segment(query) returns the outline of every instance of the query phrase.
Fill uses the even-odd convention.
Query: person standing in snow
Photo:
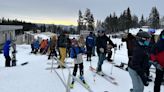
[[[86,41],[87,55],[87,61],[91,61],[92,50],[95,44],[95,41],[93,36],[93,32],[89,32],[91,33],[86,37]]]
[[[50,40],[50,48],[49,46],[50,50],[50,53],[48,57],[48,60],[49,58],[50,60],[51,56],[56,56],[57,57],[56,47],[57,43],[57,38],[55,34]]]
[[[160,34],[159,39],[155,45],[153,47],[151,51],[150,58],[152,62],[152,63],[156,68],[156,76],[154,84],[154,92],[160,92],[160,88],[164,74],[164,29]]]
[[[102,66],[104,59],[105,61],[106,55],[107,43],[108,41],[110,45],[111,43],[111,46],[115,47],[115,46],[111,40],[106,36],[105,31],[104,29],[100,29],[99,31],[98,29],[98,36],[96,40],[97,51],[98,57],[97,71],[98,73],[102,73]]]
[[[149,59],[149,53],[148,48],[150,41],[151,35],[149,33],[142,31],[141,31],[137,33],[136,38],[136,42],[132,44],[135,44],[135,47],[133,48],[133,52],[131,61],[129,61],[128,66],[128,71],[130,76],[132,80],[133,87],[133,91],[131,92],[143,92],[144,90],[144,85],[147,86],[148,86],[149,82],[148,84],[148,77],[146,73],[147,68],[149,64],[148,65]]]
[[[5,67],[10,67],[10,63],[11,59],[9,53],[10,55],[10,45],[11,41],[9,40],[7,40],[4,45],[3,49],[3,53],[6,60],[5,63]]]
[[[77,40],[76,39],[72,39],[75,41],[72,41],[72,47],[70,53],[71,59],[72,57],[74,59],[74,63],[73,76],[76,76],[77,70],[79,66],[80,74],[80,79],[81,79],[83,83],[85,83],[84,76],[83,78],[84,73],[84,69],[82,68],[84,68],[83,63],[82,55],[85,51],[83,47],[80,47]],[[75,80],[73,78],[71,85],[72,87],[73,85]]]
[[[66,55],[67,41],[66,32],[62,32],[58,38],[57,45],[59,49],[60,60],[62,64],[63,63],[64,65],[65,61]],[[64,66],[60,65],[59,64],[57,68],[66,68]]]
[[[38,51],[40,46],[39,45],[39,40],[37,39],[38,40],[35,39],[33,44],[34,48],[34,53],[35,55]]]
[[[114,60],[111,59],[112,55],[112,50],[111,50],[113,47],[110,42],[109,44],[108,42],[106,51],[107,53],[107,58],[108,62],[112,62]],[[111,41],[110,37],[109,35],[109,38]],[[113,42],[112,43],[113,45]]]
[[[123,36],[122,41],[122,42],[126,42],[127,48],[128,54],[127,52],[128,56],[128,60],[129,58],[128,62],[128,64],[130,60],[131,62],[133,50],[134,46],[135,36],[134,37],[131,33],[127,33],[129,34]],[[123,65],[120,65],[120,67],[123,67]],[[141,32],[141,29],[140,30]]]

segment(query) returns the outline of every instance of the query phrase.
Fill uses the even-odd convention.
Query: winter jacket
[[[34,40],[33,46],[34,44],[34,49],[38,49],[39,47],[39,41],[37,39],[35,42]]]
[[[46,40],[42,40],[40,46],[40,48],[44,48],[43,49],[47,47],[48,43],[48,41]]]
[[[149,66],[149,57],[148,48],[142,45],[137,41],[135,42],[135,46],[133,50],[132,60],[130,62],[129,60],[128,66],[137,72],[137,73],[141,78],[144,84],[146,84],[147,80],[147,78],[146,71]]]
[[[50,50],[52,50],[56,48],[57,40],[56,36],[53,36],[51,40],[50,41]]]
[[[95,46],[95,42],[94,38],[90,33],[90,35],[86,37],[86,45],[87,47],[91,47]]]
[[[72,47],[70,53],[70,57],[73,58],[74,58],[74,62],[75,64],[79,64],[83,62],[82,56],[82,52],[83,54],[85,52],[84,48],[77,46],[79,47]]]
[[[134,45],[135,37],[131,34],[129,33],[126,38],[122,38],[122,40],[124,43],[125,41],[127,46],[128,52],[128,56],[132,56]]]
[[[114,48],[115,46],[111,40],[109,39],[111,38],[109,38],[105,35],[101,36],[98,36],[96,40],[97,52],[98,53],[100,53],[100,48],[103,48],[105,52],[103,53],[106,53],[107,45],[108,40],[110,45],[111,44]]]
[[[3,48],[3,52],[4,56],[8,57],[9,55],[10,45],[11,41],[9,40],[8,39],[5,43],[4,47]]]
[[[57,40],[58,44],[57,42],[58,47],[62,47],[66,48],[67,46],[67,37],[63,34],[58,37],[58,42]]]
[[[164,69],[164,40],[159,40],[154,46],[151,50],[151,52],[150,59],[153,61],[157,61]]]

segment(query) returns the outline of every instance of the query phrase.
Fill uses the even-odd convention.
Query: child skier
[[[84,48],[80,47],[77,40],[75,38],[72,44],[72,47],[70,53],[71,58],[75,59],[74,60],[74,63],[73,76],[76,76],[77,70],[79,66],[80,74],[80,78],[83,83],[87,85],[84,79],[83,74],[84,76],[83,68],[83,64],[82,53],[84,53]],[[75,81],[73,77],[72,82],[70,86],[70,88],[73,88],[74,81]]]

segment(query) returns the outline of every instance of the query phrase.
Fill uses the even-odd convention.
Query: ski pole
[[[114,49],[113,61],[114,61],[116,50],[116,46]],[[113,66],[114,62],[113,64],[112,62],[111,70],[111,74],[112,76]]]
[[[51,55],[52,59],[51,71],[52,72],[54,60],[53,55],[52,57]]]

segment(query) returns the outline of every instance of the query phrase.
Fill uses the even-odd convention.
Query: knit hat
[[[151,38],[151,35],[147,32],[143,31],[139,31],[136,36],[140,38]]]
[[[148,33],[153,34],[155,33],[155,29],[150,29],[149,28]]]

